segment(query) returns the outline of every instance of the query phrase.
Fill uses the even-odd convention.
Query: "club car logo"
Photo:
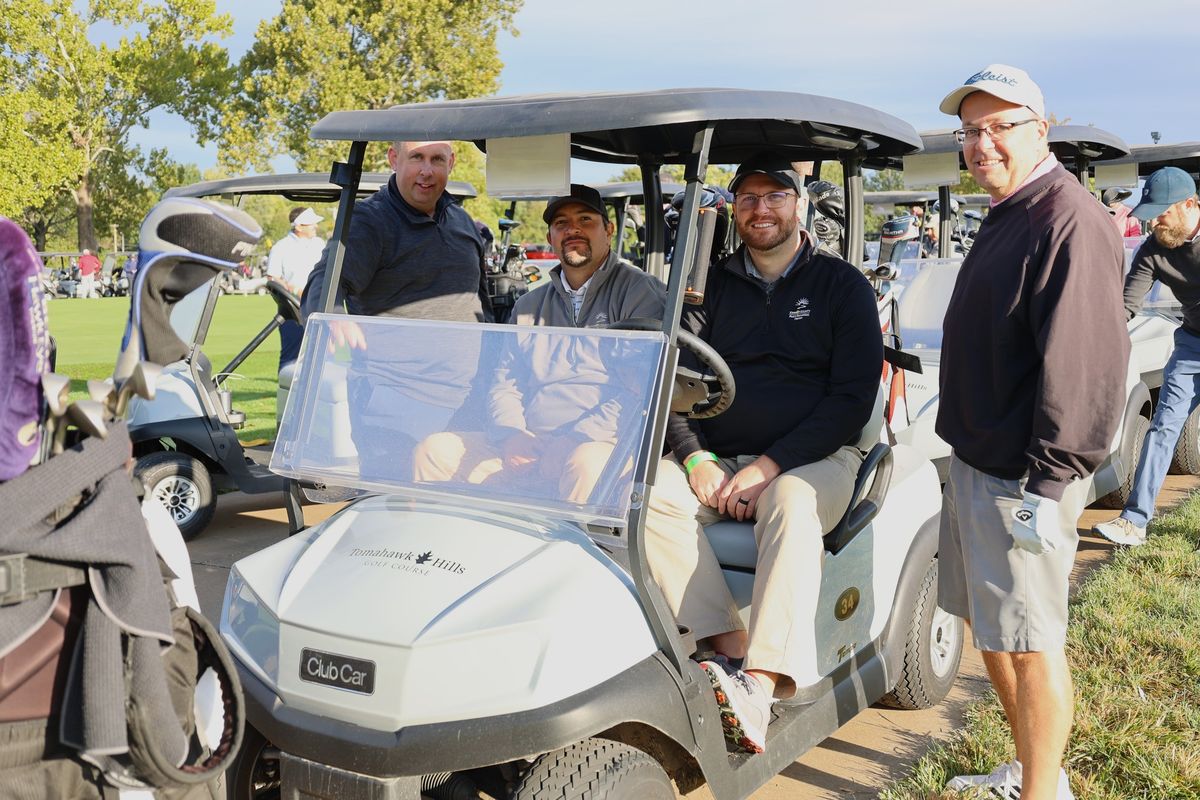
[[[375,662],[304,648],[301,653],[299,676],[302,680],[368,695],[374,693],[375,673]]]
[[[431,550],[420,552],[410,550],[402,551],[385,548],[364,548],[356,547],[351,549],[349,556],[363,559],[363,566],[387,568],[419,575],[429,575],[439,571],[460,576],[466,573],[466,567],[459,562],[438,556]]]

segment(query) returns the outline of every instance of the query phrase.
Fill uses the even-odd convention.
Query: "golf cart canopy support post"
[[[665,267],[665,232],[664,225],[659,223],[662,217],[661,211],[664,200],[662,193],[659,162],[640,156],[637,163],[641,171],[646,222],[644,267],[648,273],[666,282],[667,278]]]
[[[846,154],[843,158],[845,205],[845,224],[843,228],[843,258],[856,267],[861,267],[863,262],[865,235],[863,220],[865,214],[864,203],[864,186],[862,172],[863,158],[856,152]]]
[[[342,187],[334,230],[330,242],[333,246],[329,248],[323,286],[323,311],[329,313],[336,310],[340,283],[340,275],[345,255],[345,245],[365,158],[366,140],[359,140],[352,143],[347,161],[334,163],[330,176],[330,182]]]

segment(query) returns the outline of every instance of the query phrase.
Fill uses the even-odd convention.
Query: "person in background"
[[[88,249],[84,249],[78,261],[78,267],[80,274],[80,284],[76,297],[87,298],[93,298],[98,297],[96,281],[101,269],[101,264],[97,256]]]
[[[1139,220],[1131,215],[1131,208],[1122,202],[1132,195],[1131,189],[1120,187],[1111,187],[1104,190],[1101,197],[1103,203],[1109,210],[1119,233],[1124,238],[1141,236],[1142,232]]]
[[[325,240],[317,235],[317,225],[324,219],[309,207],[296,207],[289,212],[290,232],[273,245],[269,253],[266,274],[298,297],[302,293],[310,274],[320,259],[325,246]],[[298,357],[303,335],[303,326],[292,320],[284,320],[279,329],[281,344],[279,363],[280,370]]]

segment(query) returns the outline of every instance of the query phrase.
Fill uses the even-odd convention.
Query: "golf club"
[[[125,415],[130,399],[134,395],[146,400],[154,400],[157,381],[162,369],[159,365],[149,362],[141,361],[134,366],[128,378],[121,384],[117,394],[115,410],[115,416],[119,418]]]
[[[101,404],[109,414],[110,418],[114,416],[117,399],[115,389],[112,383],[108,381],[95,379],[88,379],[87,384],[88,392],[91,399]]]
[[[46,417],[43,427],[43,438],[40,450],[39,463],[44,463],[52,453],[51,444],[60,425],[65,428],[62,418],[66,412],[68,395],[70,390],[70,379],[60,374],[54,373],[46,373],[41,376],[43,395],[46,405]]]

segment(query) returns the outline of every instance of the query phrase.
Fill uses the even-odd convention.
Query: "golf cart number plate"
[[[304,648],[301,653],[299,673],[301,680],[365,694],[373,694],[375,681],[375,662]]]

